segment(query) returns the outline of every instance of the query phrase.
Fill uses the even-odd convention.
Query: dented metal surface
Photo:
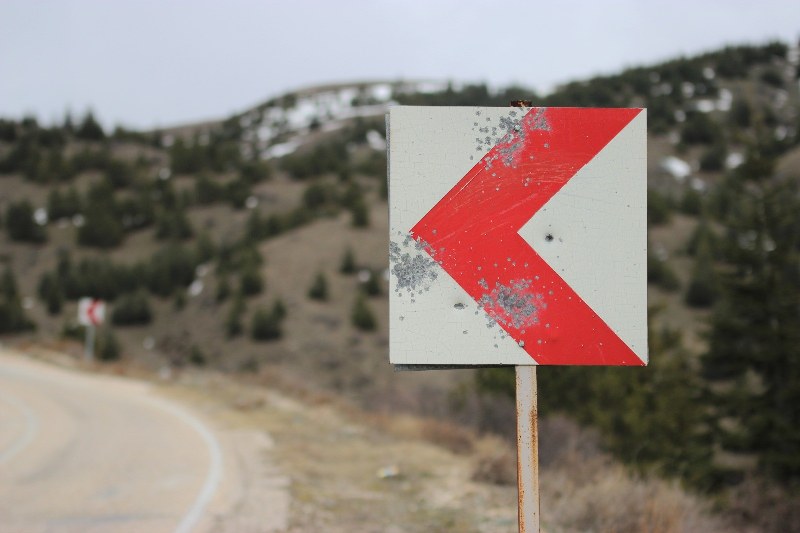
[[[400,297],[404,292],[413,295],[429,289],[431,283],[435,281],[438,275],[436,263],[423,251],[427,245],[424,241],[413,239],[411,235],[398,234],[404,238],[390,241],[390,271],[395,279],[395,291]]]

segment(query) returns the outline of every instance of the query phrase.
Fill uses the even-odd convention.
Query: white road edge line
[[[209,469],[203,487],[189,510],[175,529],[174,533],[188,533],[195,527],[202,517],[206,507],[213,497],[222,478],[223,470],[222,452],[219,443],[211,430],[197,418],[185,410],[161,400],[153,398],[154,404],[178,418],[195,430],[202,438],[208,449],[210,457]]]
[[[24,402],[6,393],[4,393],[0,396],[0,400],[20,412],[24,416],[25,422],[25,429],[23,434],[8,448],[0,453],[0,466],[12,460],[18,454],[33,442],[39,430],[39,420],[34,411],[27,406]]]

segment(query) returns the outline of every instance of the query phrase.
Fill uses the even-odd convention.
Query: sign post
[[[539,478],[538,441],[538,400],[536,366],[527,366],[519,365],[515,367],[516,379],[517,437],[517,460],[518,512],[519,531],[523,533],[527,531],[536,532],[540,531],[540,501]]]
[[[94,349],[96,333],[96,327],[104,322],[106,304],[101,300],[86,297],[79,299],[78,308],[78,322],[86,327],[86,331],[84,357],[88,361],[94,360]]]
[[[433,369],[514,365],[516,369],[518,430],[520,531],[539,531],[536,365],[643,365],[647,364],[646,227],[646,111],[637,109],[427,107],[393,107],[387,115],[390,212],[390,362],[402,369]]]

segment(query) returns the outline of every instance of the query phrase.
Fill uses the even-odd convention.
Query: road
[[[0,533],[75,532],[184,532],[229,529],[220,526],[222,492],[242,492],[229,487],[238,482],[226,473],[226,456],[214,431],[186,408],[159,396],[147,383],[120,378],[70,371],[0,350]],[[212,529],[211,515],[217,516]]]

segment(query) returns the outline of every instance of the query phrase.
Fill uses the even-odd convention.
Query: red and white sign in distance
[[[106,305],[104,301],[92,298],[84,297],[79,300],[78,307],[78,320],[81,325],[90,326],[97,326],[102,324],[105,318],[105,313]]]
[[[394,107],[389,112],[390,248],[390,360],[398,365],[644,365],[647,361],[646,245],[646,111],[637,109],[533,108]]]

